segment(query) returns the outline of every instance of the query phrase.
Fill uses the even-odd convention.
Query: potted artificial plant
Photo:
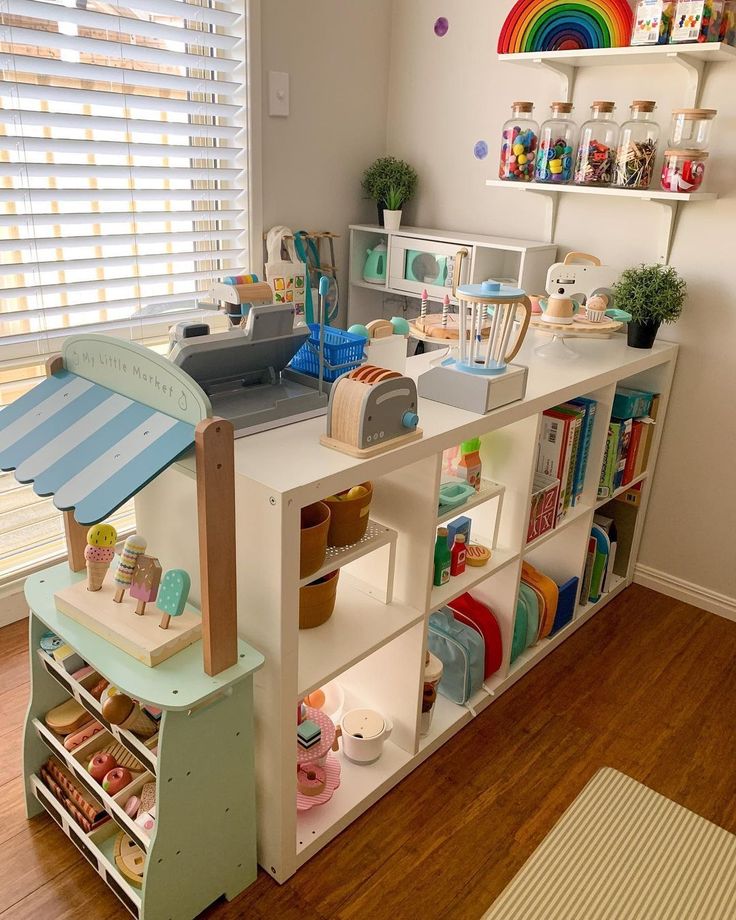
[[[675,322],[681,314],[687,291],[686,283],[673,267],[659,264],[649,265],[642,264],[625,270],[613,288],[616,307],[626,311],[633,317],[627,329],[628,346],[647,349],[652,347],[660,325]]]
[[[413,197],[417,182],[417,173],[409,164],[392,156],[378,158],[363,174],[362,187],[367,196],[373,199],[377,204],[379,225],[396,231],[400,225],[403,204]]]

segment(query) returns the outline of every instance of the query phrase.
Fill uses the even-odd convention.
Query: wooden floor
[[[262,872],[254,885],[233,902],[217,904],[202,916],[219,919],[250,918],[274,920],[317,920],[359,918],[386,920],[478,919],[594,773],[602,766],[612,766],[731,831],[736,833],[736,625],[635,585],[627,590],[426,762],[281,887]],[[20,776],[20,735],[28,689],[25,623],[0,630],[0,914],[1,918],[123,918],[129,916],[73,847],[46,816],[25,821]]]

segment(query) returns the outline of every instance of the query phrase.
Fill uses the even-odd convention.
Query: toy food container
[[[420,734],[425,735],[429,732],[431,725],[438,686],[443,676],[443,665],[439,658],[427,651],[425,659],[424,678],[424,686],[420,724]]]
[[[669,141],[670,145],[674,148],[696,149],[703,150],[707,149],[713,120],[717,114],[717,110],[711,109],[679,109],[673,111]]]
[[[703,180],[708,153],[697,149],[672,149],[665,152],[661,177],[661,188],[668,192],[696,192],[700,187]]]
[[[570,183],[573,173],[573,151],[575,146],[577,130],[576,124],[570,117],[573,104],[566,102],[554,102],[551,106],[551,116],[541,127],[535,167],[535,181],[546,183]]]

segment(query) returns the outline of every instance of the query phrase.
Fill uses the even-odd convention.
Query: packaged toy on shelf
[[[464,442],[460,445],[460,458],[457,465],[457,475],[474,488],[476,492],[480,491],[482,475],[482,463],[480,453],[481,442],[480,438],[474,438]]]
[[[634,46],[666,44],[670,39],[675,7],[675,0],[639,0],[636,6],[634,16],[634,25],[632,31],[630,44]]]
[[[720,41],[725,0],[677,0],[670,41],[676,43],[698,42],[699,43]]]
[[[499,177],[504,180],[530,182],[534,177],[535,161],[539,135],[539,126],[532,116],[534,107],[532,102],[514,102],[512,106],[512,117],[503,125]]]

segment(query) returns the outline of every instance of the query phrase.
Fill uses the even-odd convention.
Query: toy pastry
[[[297,786],[300,793],[307,796],[316,796],[321,794],[324,790],[326,786],[326,774],[324,769],[318,765],[312,763],[300,765],[297,770]]]
[[[321,737],[321,729],[315,722],[310,719],[306,719],[298,725],[297,734],[298,744],[304,749],[308,749],[320,743]]]
[[[71,752],[100,732],[104,730],[104,726],[97,720],[91,720],[78,731],[68,735],[64,741],[64,747]]]
[[[162,574],[162,569],[157,558],[141,554],[138,558],[129,592],[130,596],[138,600],[135,612],[139,615],[144,615],[147,602],[154,603],[157,597]]]
[[[466,565],[480,567],[485,566],[491,557],[491,551],[487,548],[478,544],[472,544],[466,548]]]
[[[89,762],[88,771],[94,780],[101,783],[109,772],[117,767],[117,762],[113,756],[107,752],[102,751],[96,753]]]
[[[117,540],[117,533],[114,527],[108,524],[97,524],[90,528],[87,534],[87,545],[84,553],[87,566],[87,590],[95,592],[100,590],[110,565],[114,557],[114,547]]]
[[[67,735],[80,729],[90,720],[90,714],[74,699],[70,699],[46,713],[44,720],[49,729],[60,735]]]
[[[112,797],[121,791],[132,782],[132,773],[125,767],[116,766],[105,775],[102,784],[103,789]]]
[[[148,542],[138,534],[133,534],[126,539],[122,554],[114,576],[114,581],[116,586],[113,600],[117,603],[121,603],[126,589],[130,589],[138,559],[144,553]]]
[[[141,738],[149,738],[158,731],[158,727],[140,708],[128,695],[120,693],[115,693],[104,702],[102,708],[103,716],[111,723],[131,732]]]
[[[140,800],[136,795],[131,795],[125,803],[124,810],[129,817],[134,818],[137,816],[140,806]]]

